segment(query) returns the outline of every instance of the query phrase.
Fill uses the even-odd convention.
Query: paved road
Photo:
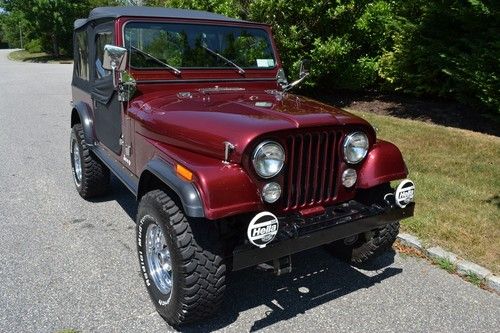
[[[36,64],[12,62],[7,59],[8,51],[2,50],[0,56],[0,332],[54,332],[68,327],[86,332],[160,332],[173,330],[154,312],[139,273],[134,240],[134,200],[124,187],[114,181],[112,194],[95,202],[87,202],[81,199],[73,188],[68,156],[71,65]],[[335,260],[322,250],[313,250],[294,257],[295,270],[292,274],[276,278],[252,268],[231,275],[225,304],[219,316],[202,325],[186,327],[186,331],[224,330],[234,332],[258,330],[290,331],[425,332],[491,332],[500,330],[500,297],[480,289],[421,260],[388,253],[368,270],[358,270]]]

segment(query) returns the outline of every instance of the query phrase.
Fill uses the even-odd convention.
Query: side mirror
[[[106,44],[104,48],[103,69],[115,71],[117,70],[120,71],[124,70],[126,66],[127,50],[124,48],[112,45]]]
[[[299,73],[299,77],[301,78],[306,76],[309,75],[310,61],[309,59],[305,59],[301,61]]]
[[[280,68],[277,73],[276,78],[278,85],[279,85],[283,88],[289,85],[287,78],[285,72],[283,68]]]
[[[109,44],[104,46],[104,54],[102,67],[107,70],[112,70],[113,82],[114,87],[118,88],[118,100],[124,102],[128,101],[132,98],[136,91],[136,82],[132,75],[126,71],[127,59],[128,54],[127,49]],[[117,75],[119,79],[117,83]],[[119,75],[116,74],[118,70]]]
[[[112,71],[113,79],[113,83],[115,87],[117,87],[116,76],[116,71],[122,72],[126,68],[127,60],[127,50],[124,48],[108,44],[104,46],[104,52],[103,63],[102,65],[104,69]]]
[[[283,87],[283,91],[287,91],[291,89],[301,83],[310,73],[309,74],[309,69],[310,61],[306,59],[305,59],[301,61],[300,66],[299,75],[299,79]]]
[[[207,38],[206,34],[204,33],[202,33],[201,40],[201,44],[203,48],[207,48],[208,47]]]

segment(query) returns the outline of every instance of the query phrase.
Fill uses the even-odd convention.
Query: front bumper
[[[394,222],[413,216],[415,203],[410,203],[404,208],[400,208],[394,205],[383,207],[377,205],[367,206],[355,201],[351,201],[344,204],[327,208],[322,215],[310,217],[303,217],[299,215],[288,216],[280,219],[280,230],[275,240],[264,248],[258,248],[250,244],[240,245],[233,250],[233,271],[263,263],[332,242],[375,229]]]

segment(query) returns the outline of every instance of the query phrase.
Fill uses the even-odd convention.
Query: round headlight
[[[272,182],[265,185],[264,186],[262,192],[262,196],[265,201],[269,203],[273,203],[277,201],[281,195],[281,188],[279,184],[274,182]]]
[[[345,138],[343,146],[344,154],[345,161],[351,164],[355,164],[361,162],[365,157],[368,151],[369,142],[367,137],[364,133],[360,132],[356,132],[351,134],[350,134]]]
[[[285,159],[285,155],[284,150],[281,145],[275,142],[270,141],[265,141],[258,145],[254,152],[252,161],[255,169],[258,175],[263,178],[270,178],[276,176],[281,170],[284,164]]]
[[[357,178],[357,174],[355,170],[350,168],[344,171],[342,175],[342,182],[345,187],[349,188],[353,186],[356,182]]]

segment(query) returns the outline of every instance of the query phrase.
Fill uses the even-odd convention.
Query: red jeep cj
[[[116,7],[93,9],[88,18],[75,21],[73,92],[70,151],[72,170],[77,191],[85,199],[102,195],[109,189],[110,171],[138,198],[137,245],[140,267],[148,291],[159,313],[172,325],[201,319],[215,312],[222,301],[228,272],[260,264],[272,264],[276,275],[291,271],[291,254],[328,243],[334,254],[353,263],[361,263],[391,246],[398,232],[400,220],[414,215],[414,184],[406,178],[408,172],[400,152],[393,144],[377,139],[374,129],[365,121],[344,111],[288,92],[308,75],[306,63],[302,63],[299,79],[288,84],[269,25],[238,20],[207,12],[163,8]],[[395,191],[389,184],[401,179]]]

